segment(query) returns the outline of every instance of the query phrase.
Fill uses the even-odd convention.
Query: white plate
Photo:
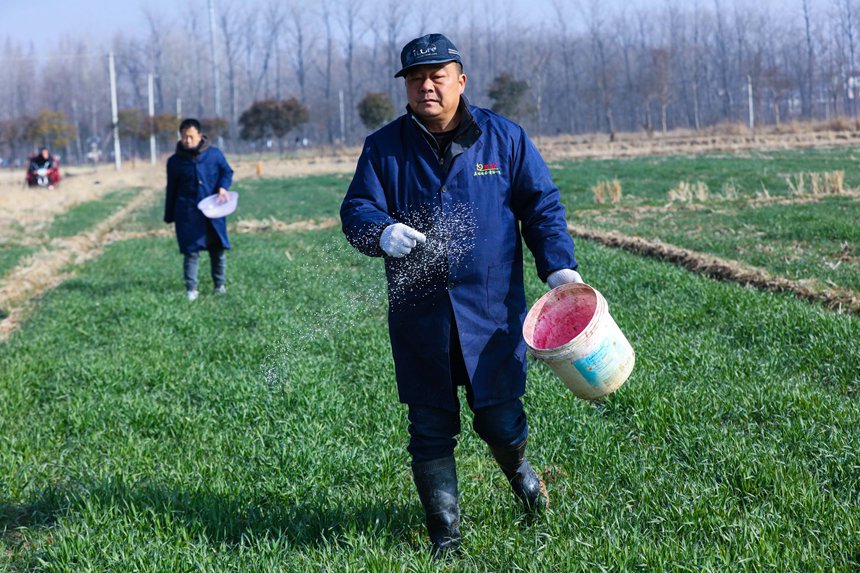
[[[220,218],[229,215],[236,209],[238,202],[238,192],[227,191],[228,199],[225,203],[218,203],[218,194],[211,195],[200,201],[197,206],[207,218]]]

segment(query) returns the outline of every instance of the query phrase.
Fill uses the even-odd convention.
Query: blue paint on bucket
[[[609,339],[605,339],[598,348],[586,356],[574,360],[572,364],[587,382],[593,386],[599,386],[603,377],[607,362],[609,361],[613,352],[613,340]]]

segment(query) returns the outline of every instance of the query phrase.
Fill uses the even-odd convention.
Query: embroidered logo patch
[[[500,162],[495,162],[493,163],[477,163],[475,171],[473,176],[501,175]]]

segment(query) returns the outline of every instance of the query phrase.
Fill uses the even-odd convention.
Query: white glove
[[[584,283],[580,275],[577,271],[569,269],[560,269],[550,274],[547,279],[547,283],[550,289],[553,289],[563,284],[572,283]]]
[[[415,246],[419,243],[423,244],[426,240],[425,235],[418,231],[402,223],[395,223],[385,228],[378,243],[385,253],[392,257],[399,258],[408,255]]]

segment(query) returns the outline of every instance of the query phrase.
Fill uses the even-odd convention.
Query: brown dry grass
[[[599,181],[591,190],[595,201],[598,204],[603,204],[608,201],[613,204],[618,204],[622,197],[622,187],[620,182],[617,178],[610,181],[606,180]]]
[[[754,131],[742,124],[723,124],[698,131],[688,130],[676,130],[665,133],[656,133],[650,138],[644,133],[616,133],[614,141],[610,141],[609,136],[603,133],[544,137],[539,140],[538,146],[546,161],[570,159],[634,157],[650,155],[679,155],[718,152],[766,151],[810,147],[834,147],[860,145],[860,128],[846,131],[842,123],[830,125],[826,122],[794,122],[777,126],[757,127]]]

